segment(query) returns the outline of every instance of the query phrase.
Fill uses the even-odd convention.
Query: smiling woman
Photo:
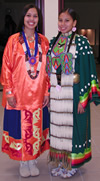
[[[37,32],[37,27],[40,20],[39,17],[39,10],[36,6],[32,4],[27,4],[24,8],[21,19],[19,28],[19,32],[10,36],[7,43],[4,51],[2,67],[1,78],[1,82],[3,86],[3,105],[5,109],[4,118],[4,126],[2,146],[2,151],[8,154],[11,159],[18,160],[20,161],[20,174],[22,177],[35,176],[39,175],[39,170],[36,166],[36,162],[35,159],[40,156],[41,153],[49,148],[49,131],[48,127],[44,127],[44,130],[42,130],[42,109],[48,104],[49,100],[49,94],[48,89],[49,81],[48,76],[46,72],[46,54],[49,47],[49,43],[46,37],[41,34]]]
[[[38,15],[38,13],[36,9],[34,8],[30,8],[27,12],[24,18],[24,30],[27,35],[29,34],[29,36],[33,36],[33,32],[35,31],[35,27],[37,27],[39,18]]]
[[[78,168],[90,160],[92,156],[91,149],[91,132],[90,109],[90,103],[93,102],[97,105],[100,104],[100,92],[93,53],[92,48],[89,43],[86,37],[76,33],[77,28],[78,18],[77,14],[73,8],[65,8],[59,13],[58,24],[59,31],[58,35],[51,40],[47,58],[47,70],[50,77],[50,161],[54,161],[56,165],[58,162],[58,167],[51,170],[52,176],[59,176],[63,178],[68,178],[74,176]]]
[[[65,15],[64,11],[59,17],[58,20],[58,25],[59,31],[61,31],[63,33],[67,33],[72,30],[72,27],[75,27],[77,22],[75,18],[74,22],[73,19],[69,14],[67,11]]]

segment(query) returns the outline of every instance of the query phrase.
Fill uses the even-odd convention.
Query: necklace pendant
[[[59,93],[61,90],[61,86],[60,85],[56,85],[56,89]]]
[[[29,62],[32,66],[33,65],[36,63],[36,59],[33,55],[31,58],[30,56]]]

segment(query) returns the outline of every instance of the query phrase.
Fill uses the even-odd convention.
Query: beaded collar
[[[62,36],[70,38],[72,34],[72,31],[71,31],[67,33],[65,33],[63,34],[62,32]]]

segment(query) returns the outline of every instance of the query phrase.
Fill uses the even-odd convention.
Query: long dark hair
[[[42,15],[40,10],[36,5],[32,4],[26,4],[28,5],[24,6],[24,8],[21,14],[21,18],[19,22],[19,24],[17,28],[17,32],[21,32],[24,25],[24,18],[28,10],[32,8],[35,8],[37,11],[39,19],[38,23],[38,27],[35,28],[36,31],[40,33],[42,33]]]
[[[78,16],[74,9],[70,8],[64,8],[64,9],[60,11],[59,16],[63,13],[68,12],[68,13],[72,18],[74,22],[75,20],[78,21]],[[67,52],[69,52],[70,47],[72,43],[73,38],[76,32],[72,32],[72,37],[71,35],[70,41],[68,47]],[[60,31],[55,39],[55,41],[53,42],[52,49],[54,45],[59,37],[61,33]],[[78,28],[78,27],[76,24],[77,28]]]
[[[64,10],[61,12],[66,12],[66,10],[71,17],[72,17],[73,21],[76,21],[74,20],[78,21],[78,16],[74,9],[70,8]],[[73,32],[72,30],[72,35],[70,39],[70,41],[68,47],[67,52],[69,52],[70,47],[72,43],[72,41],[76,32],[77,31]],[[77,25],[76,23],[76,28],[78,28]],[[61,14],[61,13],[60,12],[60,14]]]

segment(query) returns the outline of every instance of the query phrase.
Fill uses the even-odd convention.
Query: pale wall
[[[58,0],[45,0],[45,36],[50,40],[53,36],[57,35],[58,29]]]

